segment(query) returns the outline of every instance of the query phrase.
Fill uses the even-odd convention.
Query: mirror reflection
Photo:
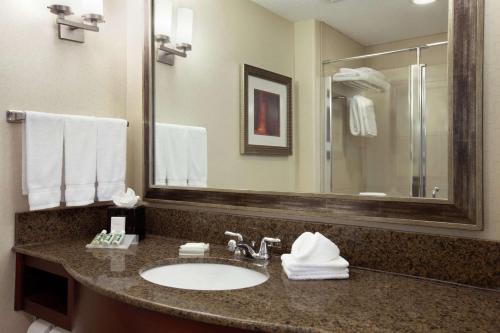
[[[327,193],[382,197],[413,197],[447,199],[450,173],[448,163],[449,143],[448,0],[437,0],[424,4],[409,0],[154,0],[154,23],[152,27],[155,38],[153,57],[154,90],[153,94],[154,138],[154,185],[164,186],[285,192]]]

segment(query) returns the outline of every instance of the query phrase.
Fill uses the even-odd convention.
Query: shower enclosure
[[[448,125],[449,121],[448,102],[447,40],[408,48],[372,53],[353,57],[323,61],[323,72],[325,77],[324,92],[325,97],[323,123],[324,136],[322,187],[323,192],[332,192],[338,194],[379,196],[437,198],[445,199],[448,195],[448,172],[447,163],[442,163],[448,159]],[[376,135],[360,135],[352,131],[353,121],[352,97],[360,95],[373,102],[376,124]],[[358,68],[369,69],[376,77],[370,78],[363,76],[349,78],[348,71]]]

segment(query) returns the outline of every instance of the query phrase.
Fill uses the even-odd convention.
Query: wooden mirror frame
[[[145,0],[146,5],[145,26],[145,41],[143,65],[144,70],[143,77],[144,138],[145,150],[144,191],[146,201],[148,199],[248,207],[259,209],[270,209],[284,216],[291,213],[311,217],[320,217],[322,221],[346,220],[386,222],[474,230],[483,230],[483,201],[482,184],[483,180],[482,159],[482,100],[484,0],[450,0],[450,14],[449,67],[453,73],[449,76],[451,92],[449,97],[451,110],[450,157],[449,162],[451,173],[450,182],[451,190],[448,200],[441,200],[422,198],[370,198],[331,194],[316,194],[210,189],[169,188],[152,185],[152,163],[150,163],[154,149],[154,133],[153,92],[154,72],[152,71],[155,52],[152,34],[152,19],[153,7],[152,0]]]

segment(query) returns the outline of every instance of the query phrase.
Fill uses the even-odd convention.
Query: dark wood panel
[[[16,254],[15,300],[14,305],[15,312],[22,310],[34,316],[45,320],[68,330],[72,329],[72,320],[74,305],[74,295],[75,281],[69,275],[61,265],[33,257],[20,254]]]
[[[330,194],[313,194],[279,193],[208,189],[207,190],[152,187],[152,151],[154,151],[153,128],[150,124],[154,122],[152,81],[155,75],[150,70],[153,61],[154,46],[151,42],[152,27],[150,18],[151,14],[151,0],[146,0],[146,10],[144,68],[144,114],[145,166],[144,171],[145,199],[153,199],[228,205],[281,210],[283,214],[287,211],[296,211],[302,214],[320,215],[334,218],[340,216],[346,219],[374,221],[449,227],[476,230],[483,229],[482,166],[482,96],[484,0],[453,0],[452,17],[453,32],[450,36],[449,51],[451,58],[450,72],[451,110],[450,157],[449,164],[451,172],[450,188],[451,198],[445,202],[426,199],[397,199],[358,198],[341,196]]]
[[[171,332],[180,333],[246,333],[251,331],[208,324],[174,317],[136,307],[101,295],[78,283],[77,294],[77,299],[73,330],[74,333],[107,333],[111,332],[130,333],[135,333],[139,332],[144,333]]]

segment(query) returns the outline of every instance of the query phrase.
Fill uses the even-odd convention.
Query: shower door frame
[[[410,170],[409,189],[407,195],[402,197],[425,198],[426,196],[427,131],[426,126],[427,100],[426,97],[426,75],[427,65],[421,63],[421,50],[437,46],[448,45],[448,40],[406,48],[333,60],[324,61],[323,65],[334,63],[353,61],[406,52],[415,52],[416,64],[409,64],[408,89],[408,108],[410,123],[410,149],[409,153],[410,161]],[[333,87],[333,76],[329,75],[324,78],[324,93],[325,98],[324,111],[324,139],[322,155],[323,163],[323,169],[321,185],[321,189],[323,193],[336,193],[333,185],[334,177],[333,173],[335,166],[333,162],[333,120],[334,104],[332,100],[342,98],[347,102],[347,97],[342,95],[335,94]],[[346,103],[346,114],[348,106]]]

